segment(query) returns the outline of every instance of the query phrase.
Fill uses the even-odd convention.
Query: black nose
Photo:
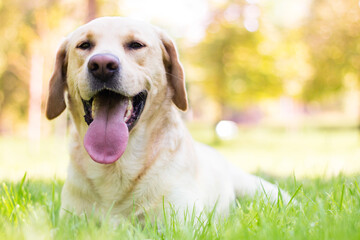
[[[89,59],[88,65],[88,69],[91,74],[96,78],[102,81],[106,81],[110,79],[116,74],[119,72],[120,63],[118,58],[115,56],[111,54],[97,54],[93,56]]]

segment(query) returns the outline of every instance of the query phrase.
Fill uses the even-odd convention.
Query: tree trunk
[[[88,12],[86,21],[88,22],[96,18],[97,7],[96,0],[88,0]]]
[[[44,57],[36,51],[32,56],[31,61],[31,71],[30,76],[29,93],[30,97],[29,102],[28,125],[28,136],[30,140],[39,141],[41,136],[41,108],[43,77],[43,73]]]

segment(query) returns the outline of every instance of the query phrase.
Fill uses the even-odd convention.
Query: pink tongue
[[[113,163],[119,159],[125,151],[127,144],[129,135],[127,126],[123,119],[128,103],[128,99],[112,96],[111,97],[105,96],[97,96],[98,104],[94,120],[89,126],[84,139],[84,146],[91,158],[98,163],[107,164]]]

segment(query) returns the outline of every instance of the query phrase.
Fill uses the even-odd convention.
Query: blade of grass
[[[302,187],[304,185],[300,185],[292,196],[288,203],[286,207],[290,205],[290,204],[294,199],[295,197],[298,193]]]
[[[342,206],[344,197],[345,188],[345,184],[343,184],[342,189],[340,201],[339,206],[340,212],[342,210]]]

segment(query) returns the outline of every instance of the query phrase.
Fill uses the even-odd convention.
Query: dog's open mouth
[[[98,163],[112,163],[121,157],[125,150],[128,142],[129,132],[133,129],[140,117],[144,108],[147,96],[147,92],[145,90],[132,97],[126,97],[117,93],[107,90],[103,90],[96,94],[94,97],[87,101],[83,100],[84,111],[85,113],[84,117],[86,122],[89,126],[84,138],[84,145],[91,158]]]
[[[93,119],[94,105],[93,107],[94,99],[95,98],[100,96],[103,97],[114,98],[118,97],[119,98],[123,97],[124,99],[128,101],[128,103],[126,111],[124,117],[124,121],[128,127],[129,131],[134,127],[140,117],[141,114],[145,105],[146,100],[147,96],[147,91],[145,90],[141,92],[133,97],[125,97],[119,94],[107,90],[103,90],[96,95],[92,98],[90,100],[86,101],[82,99],[85,114],[84,116],[85,122],[89,125],[92,123]]]

